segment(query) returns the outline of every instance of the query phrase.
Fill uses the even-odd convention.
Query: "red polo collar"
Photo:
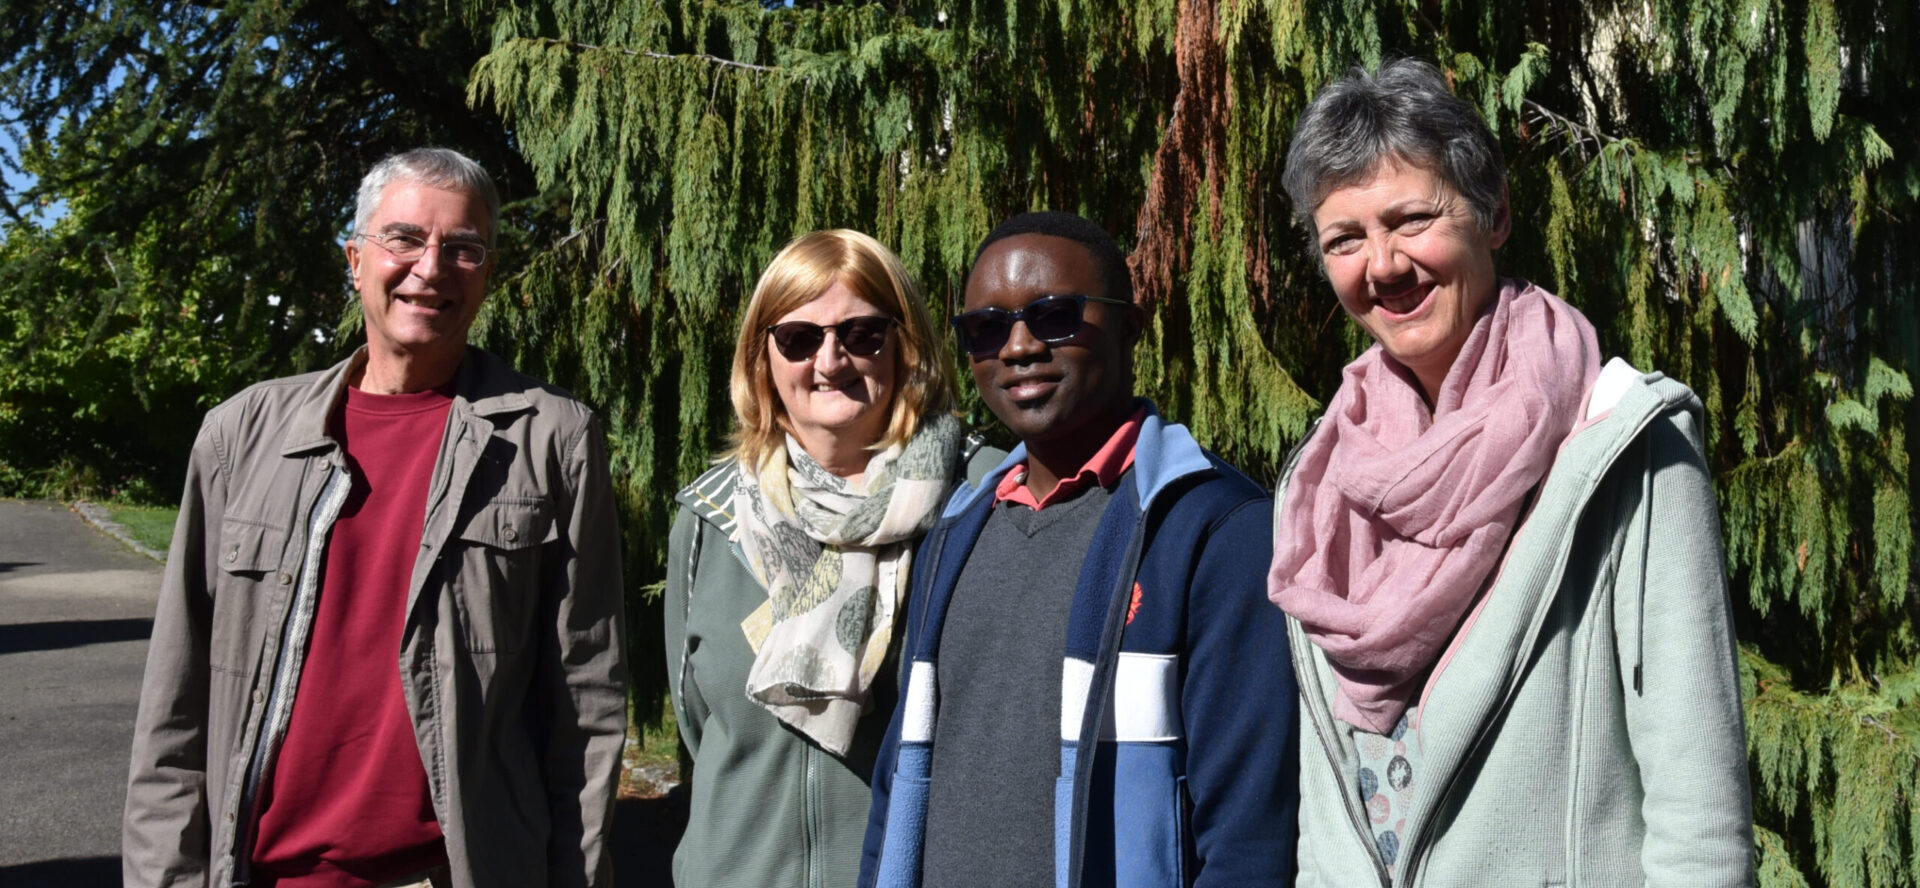
[[[1126,421],[1122,423],[1108,440],[1075,475],[1061,480],[1047,496],[1036,501],[1031,489],[1025,485],[1029,469],[1024,462],[1015,466],[1004,475],[995,490],[994,499],[996,505],[1002,502],[1012,502],[1037,510],[1068,499],[1092,485],[1112,487],[1134,462],[1136,444],[1147,413],[1146,407],[1141,407]]]

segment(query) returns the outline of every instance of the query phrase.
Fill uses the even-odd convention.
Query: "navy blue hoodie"
[[[1149,406],[1130,469],[1123,475],[1095,533],[1073,594],[1062,676],[1060,777],[1055,796],[1056,886],[1088,886],[1281,885],[1292,881],[1296,806],[1296,693],[1283,614],[1268,602],[1265,589],[1272,543],[1270,498],[1262,488],[1196,443],[1182,425],[1167,423]],[[875,767],[873,805],[859,884],[884,888],[918,888],[938,696],[937,665],[941,627],[959,575],[993,505],[992,491],[1008,470],[1027,461],[1024,444],[979,484],[958,489],[917,553],[906,628],[904,688]]]

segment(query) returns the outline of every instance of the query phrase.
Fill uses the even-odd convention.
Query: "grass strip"
[[[113,521],[122,525],[133,538],[142,544],[162,553],[169,551],[171,539],[178,511],[177,507],[116,504],[103,504]]]

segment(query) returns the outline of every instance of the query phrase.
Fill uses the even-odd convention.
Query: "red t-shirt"
[[[400,685],[399,654],[411,576],[423,533],[427,493],[452,401],[445,391],[377,396],[351,388],[337,429],[354,483],[328,539],[316,614],[287,732],[261,796],[252,858],[257,888],[368,888],[444,863],[447,854]]]

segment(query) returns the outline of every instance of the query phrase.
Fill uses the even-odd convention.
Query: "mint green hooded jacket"
[[[1585,424],[1569,437],[1539,489],[1477,614],[1426,685],[1418,733],[1421,777],[1395,865],[1390,872],[1377,853],[1356,788],[1357,757],[1351,739],[1330,714],[1336,684],[1325,655],[1290,617],[1289,626],[1302,710],[1298,866],[1300,888],[1382,888],[1386,886],[1516,886],[1729,888],[1754,884],[1746,745],[1717,508],[1702,452],[1700,402],[1683,384],[1613,361],[1597,382]],[[1293,466],[1288,464],[1275,500],[1283,503]]]

